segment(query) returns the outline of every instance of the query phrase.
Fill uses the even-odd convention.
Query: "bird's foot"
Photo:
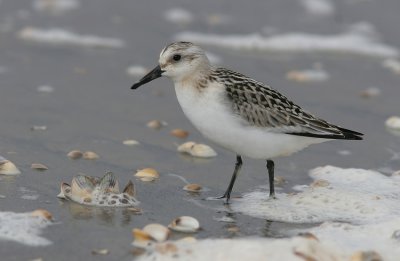
[[[225,199],[224,205],[225,204],[229,204],[230,196],[231,195],[229,195],[223,194],[225,195],[214,197],[207,197],[206,200],[220,200]]]
[[[268,200],[276,200],[277,198],[275,195],[275,193],[270,193],[269,196]]]

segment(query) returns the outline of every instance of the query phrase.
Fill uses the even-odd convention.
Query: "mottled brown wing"
[[[304,136],[333,139],[363,139],[358,136],[363,134],[336,126],[316,117],[311,114],[304,111],[297,105],[275,90],[263,84],[243,75],[223,68],[216,69],[219,80],[225,84],[228,97],[232,102],[232,108],[235,114],[239,115],[243,119],[245,123],[254,126],[268,128],[269,131]]]

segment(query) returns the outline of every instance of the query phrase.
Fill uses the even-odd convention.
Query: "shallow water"
[[[309,227],[307,225],[268,221],[233,212],[218,201],[202,201],[206,197],[222,194],[230,178],[234,165],[234,154],[223,150],[205,140],[185,118],[177,103],[172,84],[168,79],[157,80],[135,91],[128,89],[137,78],[127,75],[126,69],[133,65],[140,65],[150,69],[155,66],[160,50],[179,33],[185,31],[219,34],[281,33],[296,32],[333,35],[343,32],[355,23],[366,22],[373,25],[383,43],[400,49],[400,38],[398,31],[400,2],[395,0],[373,1],[334,1],[335,9],[332,14],[313,16],[302,5],[289,1],[212,1],[187,3],[183,1],[79,1],[81,7],[60,12],[39,11],[33,8],[32,1],[2,0],[0,7],[0,155],[14,162],[23,173],[17,177],[0,177],[0,211],[25,212],[44,207],[54,215],[55,224],[43,230],[43,236],[54,244],[43,247],[32,247],[9,241],[1,241],[0,248],[4,260],[28,260],[41,257],[45,260],[96,260],[100,258],[91,254],[92,249],[109,248],[108,260],[131,260],[131,229],[155,222],[165,224],[181,214],[197,217],[203,229],[195,236],[199,238],[214,238],[255,235],[270,237],[282,237],[285,230]],[[400,168],[400,139],[386,131],[384,122],[390,115],[400,115],[398,102],[400,77],[382,66],[383,58],[339,53],[271,53],[231,50],[227,48],[203,45],[205,49],[220,58],[223,65],[249,75],[276,88],[308,110],[336,124],[365,133],[365,142],[337,141],[314,146],[290,157],[276,160],[276,175],[284,177],[288,181],[279,192],[290,192],[293,185],[309,183],[308,170],[321,165],[329,165],[380,170],[388,174]],[[136,185],[143,215],[133,215],[121,209],[100,209],[83,207],[56,199],[61,181],[70,181],[73,175],[81,172],[88,175],[101,176],[108,171],[114,172],[123,185],[131,178]],[[46,29],[60,28],[79,34],[119,39],[126,44],[120,48],[101,48],[64,44],[34,43],[18,38],[18,32],[27,27]],[[188,139],[212,145],[219,154],[215,159],[196,159],[176,153],[176,145],[184,141],[169,135],[169,131],[175,128],[182,128],[191,132]],[[244,159],[244,165],[234,190],[234,197],[254,190],[267,182],[265,162]],[[325,81],[300,83],[286,79],[287,71],[311,69],[316,62],[321,63],[330,77]],[[160,171],[161,178],[153,183],[140,182],[132,176],[135,169],[153,167]],[[182,7],[193,14],[193,20],[174,23],[164,19],[165,10]],[[198,196],[193,196],[182,190],[184,182],[168,173],[180,174],[190,182],[201,184],[209,190]],[[96,151],[101,157],[95,161],[71,160],[65,155],[72,149]],[[215,220],[228,214],[235,219],[240,232],[236,235],[226,230],[231,225]],[[381,88],[381,95],[368,99],[360,98],[360,91],[370,87]],[[145,124],[152,119],[168,121],[168,126],[158,131],[148,129]],[[30,165],[37,162],[48,165],[49,171],[39,172],[30,169]],[[132,147],[121,144],[124,139],[136,139],[142,144]],[[54,91],[50,93],[37,92],[37,88],[44,85],[52,86]],[[47,125],[47,130],[31,131],[33,125]],[[340,155],[345,149],[351,155]]]

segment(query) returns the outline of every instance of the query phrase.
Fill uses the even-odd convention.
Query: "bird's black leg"
[[[267,160],[267,166],[269,178],[269,182],[270,192],[269,197],[271,198],[275,198],[274,183],[274,162],[271,160]]]
[[[229,202],[230,196],[232,190],[237,176],[243,163],[242,164],[242,159],[240,155],[237,155],[236,158],[236,162],[234,171],[228,187],[224,194],[221,196],[216,198],[220,199],[225,198],[226,198],[226,204],[230,203]]]

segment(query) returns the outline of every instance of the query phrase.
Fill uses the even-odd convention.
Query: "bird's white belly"
[[[240,155],[258,159],[269,159],[282,156],[287,156],[304,148],[312,144],[324,142],[327,139],[320,139],[270,132],[264,128],[249,126],[245,126],[238,117],[231,112],[229,105],[229,101],[224,97],[223,88],[206,88],[200,93],[192,88],[179,85],[175,87],[178,100],[185,114],[196,128],[206,137],[219,145]]]

